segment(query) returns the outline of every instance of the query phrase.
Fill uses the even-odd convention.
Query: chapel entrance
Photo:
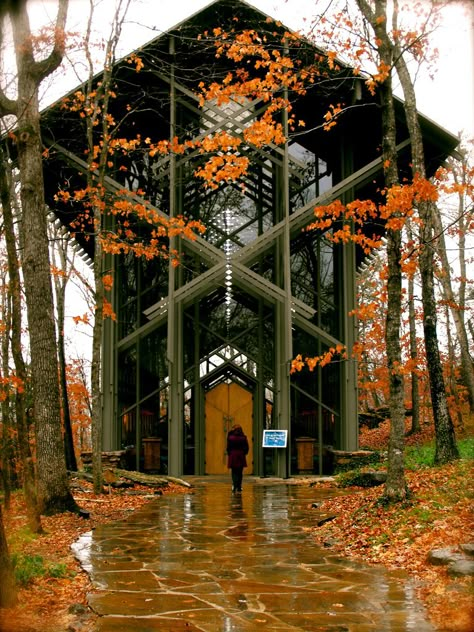
[[[253,396],[251,392],[234,382],[219,384],[207,392],[205,402],[205,474],[228,474],[226,449],[227,445],[227,433],[234,424],[240,424],[248,439],[249,445],[249,453],[247,457],[248,466],[245,470],[245,474],[253,474]]]

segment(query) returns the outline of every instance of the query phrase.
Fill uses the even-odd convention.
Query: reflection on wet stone
[[[208,477],[194,480],[192,493],[174,496],[163,496],[122,522],[103,526],[81,537],[75,545],[75,553],[91,576],[96,591],[88,596],[90,605],[99,615],[97,632],[142,632],[164,630],[171,632],[244,632],[264,629],[272,631],[383,632],[433,632],[406,576],[334,556],[330,550],[317,548],[305,529],[314,523],[313,502],[322,500],[325,493],[306,486],[268,479],[247,479],[244,493],[237,497],[231,494],[228,483]]]

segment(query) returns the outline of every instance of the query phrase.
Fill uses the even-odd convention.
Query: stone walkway
[[[89,595],[89,605],[100,615],[96,632],[152,632],[165,630],[171,632],[246,632],[260,630],[276,631],[379,632],[433,631],[420,604],[416,600],[411,586],[402,576],[337,557],[329,550],[315,547],[306,529],[315,522],[316,510],[310,506],[332,493],[289,481],[245,478],[243,494],[231,494],[229,479],[192,478],[193,489],[185,495],[165,495],[133,514],[126,521],[102,526],[84,536],[76,543],[75,550],[83,565],[91,574],[96,591]]]

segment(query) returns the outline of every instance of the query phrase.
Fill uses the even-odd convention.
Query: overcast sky
[[[417,97],[419,110],[456,135],[463,129],[471,139],[474,134],[474,2],[467,2],[451,2],[449,8],[444,12],[441,24],[434,36],[435,44],[440,50],[437,73],[432,81],[426,75],[417,77]],[[124,55],[208,5],[210,0],[132,0],[132,6],[122,40],[120,55]],[[251,4],[276,19],[280,20],[291,29],[305,31],[317,7],[326,6],[332,0],[246,0]],[[33,26],[40,27],[55,19],[57,5],[56,0],[29,0],[30,14]],[[68,30],[84,32],[89,6],[89,0],[70,0]],[[72,75],[55,79],[43,88],[47,89],[45,105],[59,98],[79,83]],[[107,22],[114,12],[115,0],[100,0],[97,35],[107,38],[109,30]],[[88,355],[89,341],[83,342],[74,326],[71,336],[78,355]],[[74,298],[68,300],[69,317],[85,312],[85,306],[77,307],[77,293],[71,288]]]
[[[418,107],[425,114],[455,134],[464,130],[470,138],[474,137],[474,2],[470,0],[450,2],[443,12],[443,18],[432,38],[434,45],[440,50],[435,77],[431,80],[424,71],[419,73],[416,80]],[[125,54],[132,50],[211,3],[209,0],[133,0],[123,34],[120,53]],[[251,4],[295,30],[304,32],[316,10],[324,9],[331,0],[246,0]],[[89,0],[70,0],[68,29],[83,31],[88,13]],[[42,24],[55,17],[56,0],[30,0],[30,12],[35,24]],[[97,36],[107,37],[108,32],[107,19],[113,15],[116,0],[99,0],[96,19]],[[62,95],[52,95],[51,90],[57,90],[57,86],[51,86],[48,90],[49,101]],[[75,83],[71,77],[67,89],[74,87]]]

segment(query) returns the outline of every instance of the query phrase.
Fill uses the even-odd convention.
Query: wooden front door
[[[253,420],[253,394],[235,383],[222,383],[207,392],[205,407],[205,441],[206,445],[205,454],[205,474],[228,474],[226,449],[227,445],[227,433],[234,424],[240,424],[248,439],[249,445],[249,453],[247,457],[248,467],[244,469],[244,474],[252,474],[253,470],[252,434]]]

